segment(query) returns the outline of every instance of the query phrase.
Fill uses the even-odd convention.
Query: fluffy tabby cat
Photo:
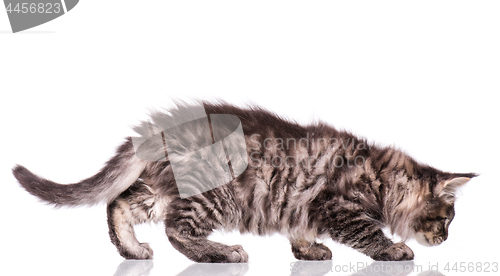
[[[240,245],[229,246],[212,241],[207,238],[214,230],[236,230],[262,235],[278,232],[288,237],[295,257],[302,260],[326,260],[332,257],[331,251],[316,240],[329,238],[358,250],[376,260],[394,261],[414,259],[413,251],[404,243],[393,243],[381,230],[386,226],[405,240],[413,238],[425,245],[438,245],[447,239],[449,226],[454,216],[454,191],[476,175],[472,173],[446,173],[416,161],[398,149],[373,145],[360,138],[322,123],[304,126],[283,119],[268,111],[258,108],[243,109],[224,103],[213,104],[204,102],[206,114],[229,114],[237,116],[241,121],[248,154],[248,167],[244,172],[227,184],[194,196],[181,199],[168,157],[161,161],[144,161],[137,157],[130,137],[118,148],[117,153],[97,175],[70,185],[61,185],[37,176],[18,164],[12,173],[27,191],[45,201],[58,206],[91,205],[106,201],[110,238],[122,257],[129,259],[151,259],[154,253],[148,244],[139,242],[134,235],[134,225],[146,222],[164,222],[168,239],[175,248],[195,262],[248,262],[248,255]],[[152,115],[153,122],[172,116],[174,109],[169,112],[157,112]]]

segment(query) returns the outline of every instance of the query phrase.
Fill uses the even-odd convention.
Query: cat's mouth
[[[429,233],[416,233],[416,239],[419,244],[426,246],[435,246],[440,244],[444,241],[443,237],[437,236],[435,236]]]

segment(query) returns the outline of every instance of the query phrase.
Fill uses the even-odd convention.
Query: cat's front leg
[[[347,245],[361,252],[375,260],[384,261],[396,261],[413,260],[414,256],[413,252],[405,243],[394,243],[385,235],[380,227],[380,223],[366,215],[362,210],[354,210],[345,209],[334,212],[330,213],[328,217],[329,225],[329,233],[334,240]]]
[[[405,243],[401,242],[402,243],[396,243],[385,249],[372,256],[371,256],[374,260],[383,261],[398,261],[413,260],[414,256],[413,252]]]

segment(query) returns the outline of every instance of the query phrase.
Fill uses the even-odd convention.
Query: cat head
[[[455,201],[455,193],[457,189],[465,184],[473,177],[478,176],[475,174],[439,174],[427,183],[428,191],[422,206],[421,211],[415,218],[413,224],[414,236],[419,243],[426,246],[432,246],[439,245],[447,239],[449,226],[455,215],[454,205]]]

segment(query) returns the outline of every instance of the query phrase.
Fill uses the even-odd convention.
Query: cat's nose
[[[445,233],[443,237],[443,241],[446,241],[448,236],[448,233]]]

